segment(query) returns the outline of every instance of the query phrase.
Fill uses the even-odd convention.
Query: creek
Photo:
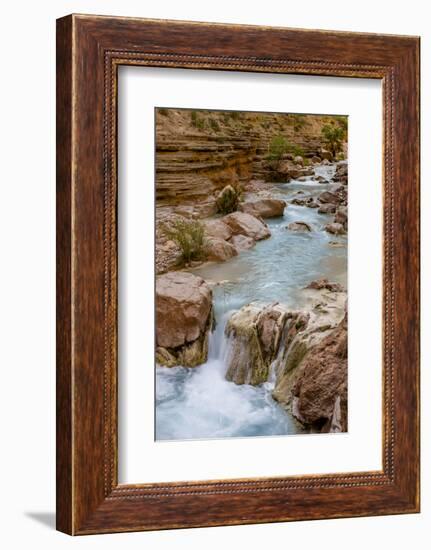
[[[156,367],[156,440],[227,438],[232,437],[289,435],[301,433],[305,430],[294,418],[274,401],[271,395],[274,385],[273,376],[261,386],[237,385],[225,379],[227,355],[229,351],[229,342],[224,333],[225,324],[232,313],[252,301],[281,302],[295,310],[307,307],[310,297],[303,289],[310,281],[324,277],[347,288],[347,237],[330,235],[323,228],[334,216],[318,213],[316,209],[289,204],[282,217],[266,220],[271,231],[271,238],[256,243],[254,247],[223,263],[209,263],[190,271],[206,280],[212,286],[216,328],[210,336],[207,363],[195,368],[173,367]],[[301,197],[315,196],[324,191],[334,189],[338,184],[320,184],[310,177],[305,181],[294,181],[284,184],[274,184],[270,196],[288,201],[296,196]],[[312,231],[303,233],[287,230],[286,226],[293,221],[304,221],[312,227]],[[334,166],[318,166],[315,173],[330,180],[334,172]]]

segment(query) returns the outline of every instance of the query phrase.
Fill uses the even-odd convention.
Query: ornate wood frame
[[[57,529],[70,534],[79,534],[235,524],[419,512],[419,38],[414,37],[138,19],[72,15],[57,20]],[[286,73],[375,78],[383,80],[384,124],[384,299],[383,309],[384,383],[383,470],[371,472],[198,482],[119,485],[117,478],[117,390],[116,195],[116,113],[117,67],[123,64],[274,73]]]

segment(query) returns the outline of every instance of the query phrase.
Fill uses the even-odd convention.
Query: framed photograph
[[[76,15],[57,20],[57,529],[71,535],[419,512],[419,37]]]

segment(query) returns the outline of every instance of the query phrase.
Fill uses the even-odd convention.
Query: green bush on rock
[[[222,214],[228,214],[233,212],[237,210],[239,203],[240,196],[240,192],[231,185],[226,185],[218,195],[216,199],[216,204],[218,211]]]
[[[168,225],[166,224],[162,229],[166,237],[174,242],[180,247],[183,263],[188,263],[193,260],[198,260],[203,259],[205,246],[205,234],[204,225],[200,222],[196,220],[177,219]]]

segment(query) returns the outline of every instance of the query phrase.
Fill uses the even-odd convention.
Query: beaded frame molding
[[[57,529],[69,534],[83,534],[282,521],[419,512],[419,38],[415,37],[109,17],[72,15],[57,20]],[[383,412],[382,471],[196,482],[126,485],[118,483],[117,381],[117,68],[122,65],[314,75],[381,79],[383,84],[384,165],[383,182],[384,201],[383,322]]]

